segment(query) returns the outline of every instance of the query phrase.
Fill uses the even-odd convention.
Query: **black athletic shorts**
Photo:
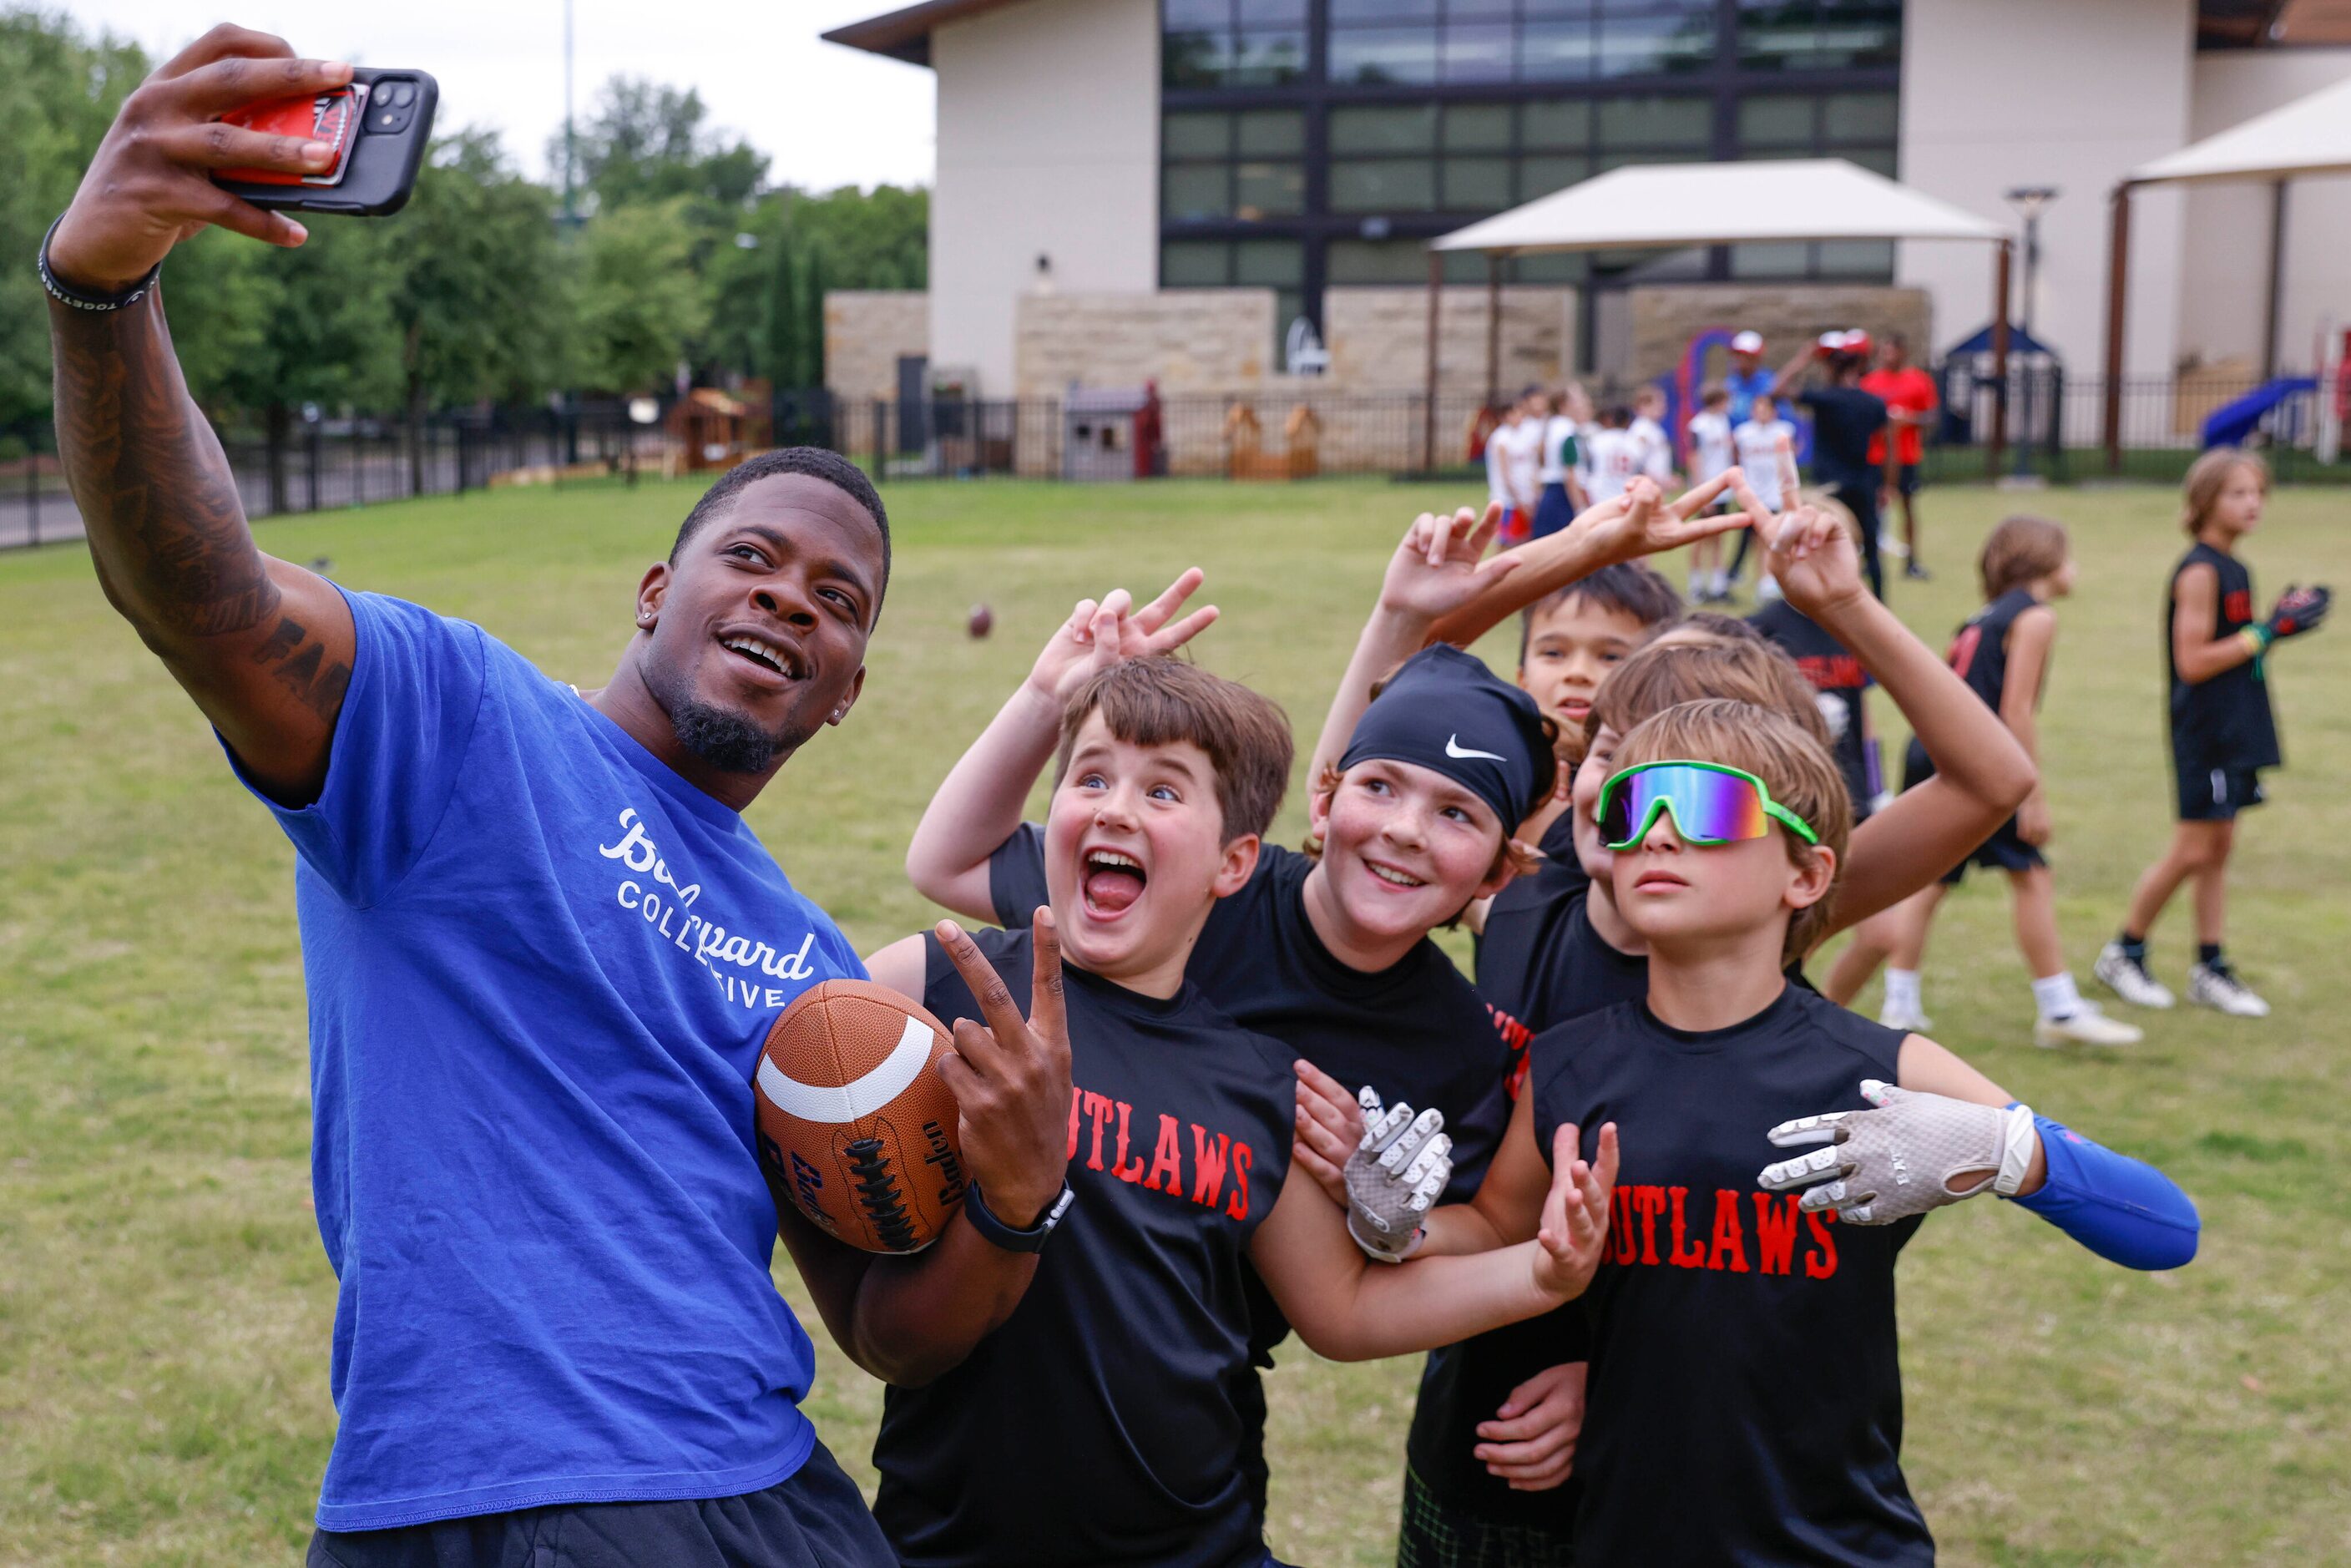
[[[1574,1557],[1570,1537],[1538,1526],[1498,1523],[1441,1500],[1407,1467],[1402,1519],[1398,1540],[1397,1568],[1573,1568]]]
[[[1922,486],[1918,464],[1898,464],[1890,462],[1885,466],[1885,486],[1901,497],[1914,497]]]
[[[820,1441],[797,1473],[765,1491],[716,1500],[569,1504],[455,1519],[391,1530],[347,1532],[314,1531],[306,1568],[894,1568],[897,1560],[854,1485]]]
[[[1942,875],[1939,881],[1948,885],[1959,885],[1970,865],[2013,873],[2045,866],[2046,861],[2039,848],[2026,842],[2019,836],[2017,817],[2011,816],[1971,853]],[[1909,743],[1905,755],[1904,788],[1907,791],[1934,776],[1935,767],[1915,737]]]
[[[2182,821],[2232,821],[2241,810],[2265,801],[2257,769],[2204,766],[2174,755],[2179,819]]]

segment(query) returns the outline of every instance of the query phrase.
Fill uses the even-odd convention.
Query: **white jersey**
[[[1516,427],[1506,423],[1497,425],[1487,437],[1484,457],[1489,479],[1489,501],[1499,502],[1507,507],[1516,506],[1516,499],[1510,487],[1508,454],[1510,438]]]
[[[1570,471],[1565,450],[1578,434],[1573,421],[1562,415],[1552,415],[1542,424],[1541,465],[1538,478],[1540,485],[1564,484]]]
[[[1693,470],[1692,478],[1695,483],[1703,483],[1715,477],[1733,465],[1735,458],[1732,428],[1728,413],[1717,412],[1701,412],[1691,418],[1688,430],[1692,444]]]
[[[1767,423],[1750,420],[1734,427],[1733,438],[1740,464],[1757,497],[1774,511],[1782,509],[1789,500],[1782,495],[1780,452],[1793,450],[1794,428],[1786,420],[1776,419]]]
[[[1642,453],[1630,430],[1594,426],[1586,431],[1582,444],[1586,464],[1586,485],[1593,505],[1622,497],[1633,477],[1641,472]]]
[[[1538,418],[1525,420],[1507,431],[1511,439],[1507,444],[1505,456],[1512,506],[1531,512],[1539,497],[1542,449],[1548,420]]]
[[[1664,486],[1671,480],[1673,454],[1670,441],[1661,424],[1645,415],[1635,417],[1625,432],[1635,444],[1638,457],[1637,472],[1644,474]]]

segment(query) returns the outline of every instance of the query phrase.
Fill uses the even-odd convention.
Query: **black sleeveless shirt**
[[[2163,647],[2169,688],[2169,721],[2175,760],[2183,770],[2198,772],[2211,768],[2251,770],[2281,765],[2282,754],[2265,679],[2265,659],[2259,656],[2192,685],[2182,680],[2176,666],[2172,632],[2180,575],[2192,566],[2210,566],[2219,577],[2214,622],[2206,634],[2214,641],[2233,634],[2260,619],[2254,612],[2250,570],[2240,559],[2198,540],[2176,566],[2169,580],[2163,630]]]
[[[1577,1124],[1589,1158],[1604,1122],[1618,1123],[1623,1157],[1607,1255],[1584,1299],[1591,1333],[1586,1420],[1574,1467],[1583,1483],[1575,1530],[1578,1558],[1598,1563],[1931,1564],[1934,1544],[1898,1466],[1902,1423],[1893,1265],[1918,1221],[1855,1228],[1797,1212],[1797,1195],[1763,1193],[1756,1174],[1783,1155],[1765,1136],[1776,1123],[1821,1111],[1862,1109],[1861,1079],[1896,1080],[1902,1037],[1792,983],[1760,1014],[1721,1030],[1673,1030],[1635,1001],[1579,1021],[1573,1051],[1533,1049],[1531,1090],[1541,1145],[1562,1122]]]

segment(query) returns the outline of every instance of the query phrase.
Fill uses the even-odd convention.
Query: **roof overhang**
[[[820,35],[827,41],[925,67],[930,66],[930,36],[935,26],[998,9],[1018,0],[928,0],[915,5],[841,26]]]
[[[2351,172],[2351,79],[2346,79],[2255,117],[2133,170],[2126,179],[2132,184],[2284,178]]]

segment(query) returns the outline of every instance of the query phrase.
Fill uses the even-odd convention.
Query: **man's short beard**
[[[721,771],[755,775],[768,772],[804,737],[773,734],[760,728],[738,711],[691,698],[672,707],[671,716],[676,739],[684,749]]]

